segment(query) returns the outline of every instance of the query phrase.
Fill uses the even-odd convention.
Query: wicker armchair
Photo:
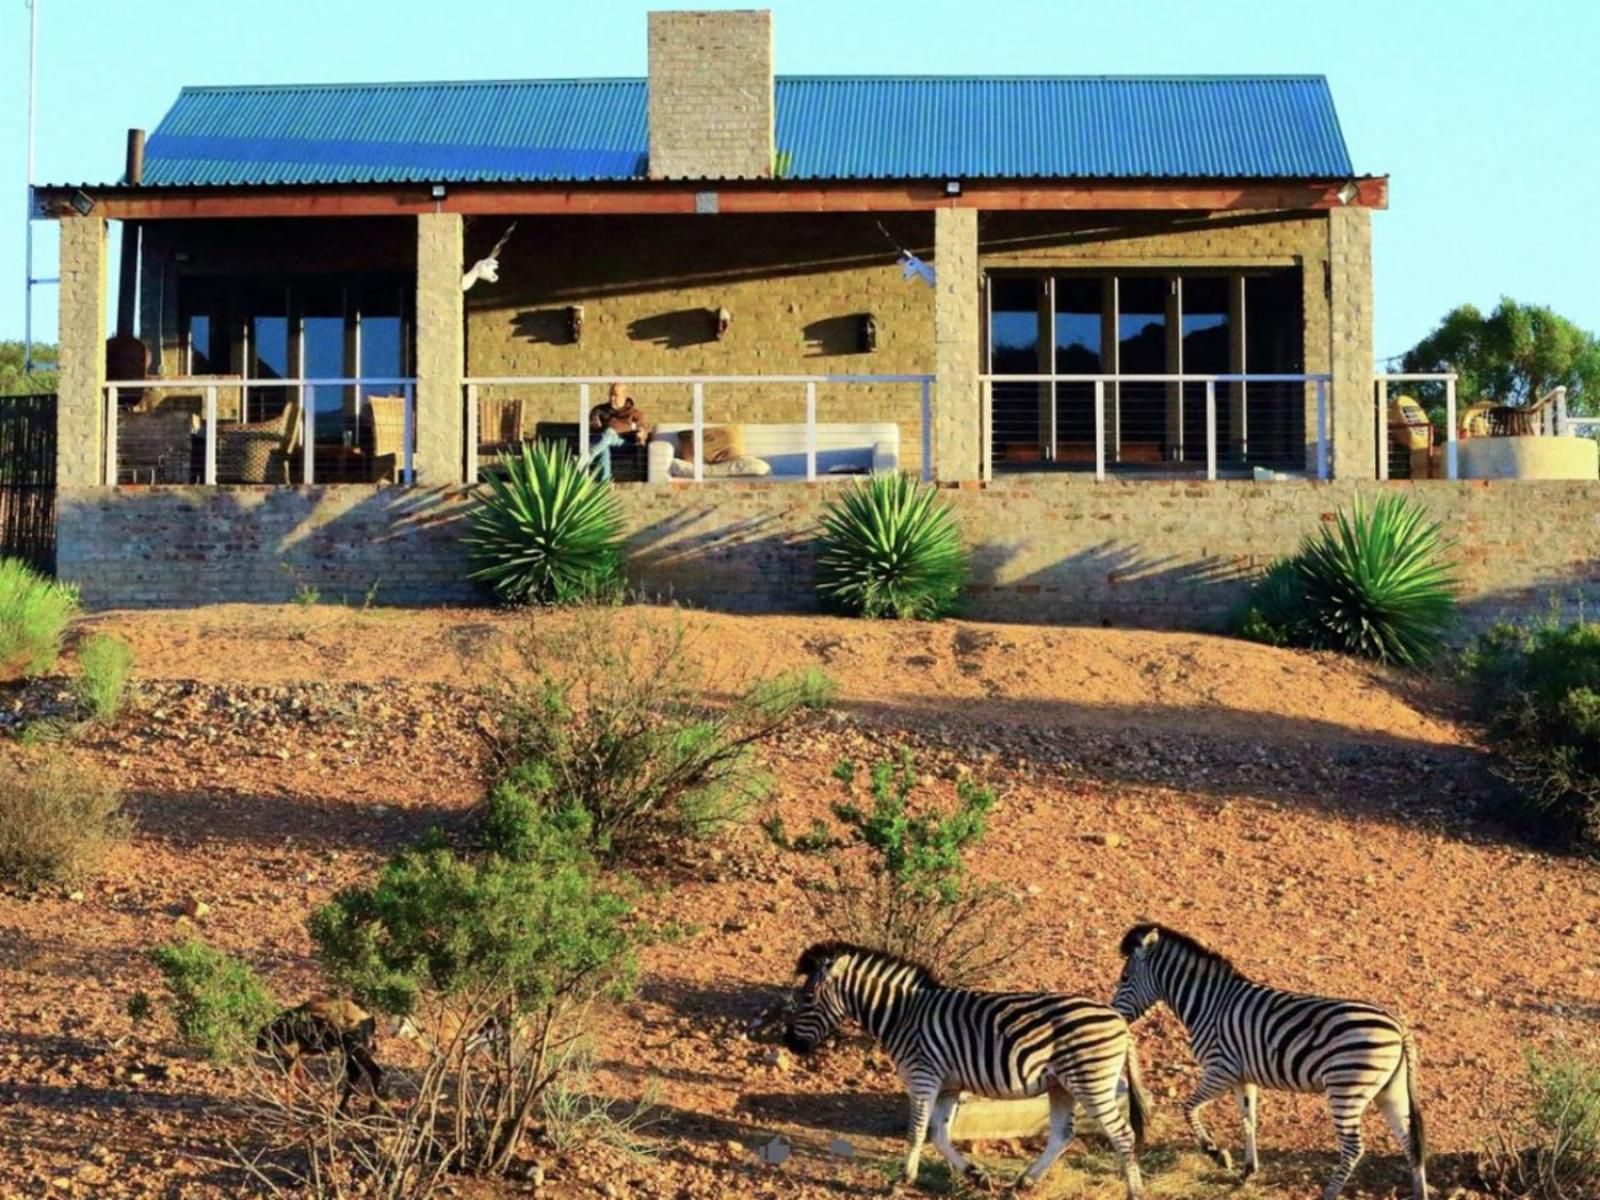
[[[479,402],[478,449],[479,457],[493,457],[515,448],[523,439],[525,404],[522,399],[484,399]]]
[[[368,477],[370,481],[397,482],[404,455],[405,433],[405,397],[401,395],[386,396],[369,396],[366,401],[369,417],[363,436],[364,447],[370,459]]]
[[[300,401],[292,395],[279,417],[264,421],[219,426],[217,432],[217,482],[225,484],[290,483],[293,454],[299,443],[300,425]]]

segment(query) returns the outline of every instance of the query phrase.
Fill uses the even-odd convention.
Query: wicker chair
[[[525,404],[522,399],[484,399],[479,402],[478,455],[484,458],[493,457],[515,448],[523,439]]]
[[[300,404],[297,396],[292,395],[279,417],[264,421],[219,426],[217,432],[217,481],[224,484],[291,483],[290,469],[294,452],[299,443],[300,425]]]
[[[363,444],[370,460],[368,475],[370,481],[397,482],[404,455],[405,433],[405,397],[401,395],[371,396],[366,399],[369,416],[363,435]]]

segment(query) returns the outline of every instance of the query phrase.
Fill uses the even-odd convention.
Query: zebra
[[[1232,1169],[1230,1156],[1209,1134],[1200,1114],[1203,1107],[1232,1090],[1243,1122],[1246,1180],[1259,1169],[1256,1144],[1258,1088],[1326,1093],[1341,1154],[1322,1200],[1336,1200],[1363,1153],[1361,1118],[1374,1099],[1407,1156],[1415,1200],[1427,1200],[1424,1127],[1417,1101],[1417,1053],[1411,1034],[1392,1015],[1368,1003],[1285,992],[1248,980],[1230,961],[1183,934],[1156,924],[1139,924],[1128,931],[1119,947],[1126,960],[1111,1006],[1131,1024],[1158,1003],[1165,1002],[1184,1025],[1202,1076],[1183,1109],[1202,1151],[1225,1169]]]
[[[1043,1151],[1014,1184],[1020,1191],[1037,1183],[1063,1151],[1074,1134],[1074,1102],[1082,1104],[1112,1142],[1123,1172],[1128,1200],[1138,1200],[1143,1190],[1136,1154],[1142,1144],[1148,1109],[1133,1041],[1125,1020],[1109,1007],[1085,998],[1046,993],[988,993],[945,987],[929,969],[898,956],[842,942],[824,942],[812,946],[799,957],[795,974],[804,977],[785,1024],[784,1044],[800,1057],[810,1053],[848,1019],[857,1022],[886,1050],[910,1096],[910,1116],[904,1182],[914,1186],[925,1138],[929,1137],[956,1172],[981,1187],[987,1182],[984,1172],[955,1149],[948,1132],[963,1091],[997,1099],[1049,1095],[1049,1138]],[[1117,1097],[1124,1065],[1129,1077],[1129,1113],[1124,1116]]]

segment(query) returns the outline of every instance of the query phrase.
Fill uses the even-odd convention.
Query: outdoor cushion
[[[772,472],[771,464],[762,459],[745,456],[714,462],[703,462],[703,477],[708,479],[769,476]],[[694,475],[693,463],[675,458],[670,465],[671,478],[693,479]]]
[[[743,431],[741,425],[707,426],[703,432],[703,462],[709,464],[727,462],[745,457]],[[677,458],[692,463],[694,456],[694,434],[692,430],[685,430],[677,433]]]

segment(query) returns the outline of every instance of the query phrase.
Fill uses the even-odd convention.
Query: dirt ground
[[[1469,1186],[1474,1156],[1496,1126],[1517,1116],[1525,1050],[1563,1042],[1600,1053],[1600,869],[1529,848],[1476,811],[1491,779],[1440,682],[1403,679],[1336,660],[1195,635],[950,623],[933,626],[694,615],[689,646],[719,686],[771,671],[818,664],[840,683],[839,705],[762,749],[776,783],[772,805],[792,830],[827,816],[839,757],[869,760],[910,744],[939,797],[966,773],[997,789],[997,814],[971,865],[1018,897],[1027,941],[998,984],[1109,995],[1119,967],[1116,940],[1135,919],[1159,919],[1213,944],[1257,977],[1285,986],[1372,999],[1408,1020],[1422,1049],[1422,1092],[1439,1195]],[[86,623],[132,641],[141,685],[133,712],[59,750],[95,763],[122,785],[137,831],[93,882],[0,899],[0,1196],[234,1196],[239,1178],[214,1162],[243,1131],[235,1076],[178,1051],[166,1030],[127,1017],[128,995],[160,988],[142,950],[191,930],[247,958],[289,999],[316,987],[304,917],[319,903],[431,826],[459,824],[482,791],[479,686],[519,666],[518,640],[560,633],[562,617],[288,606],[101,615]],[[753,823],[679,861],[644,865],[647,910],[690,928],[685,940],[648,949],[640,993],[602,1022],[594,1087],[614,1100],[651,1102],[641,1156],[598,1147],[564,1155],[537,1147],[545,1195],[850,1197],[880,1192],[899,1149],[903,1096],[882,1059],[853,1041],[802,1064],[744,1036],[745,1025],[788,985],[796,953],[822,932],[802,886],[826,869],[815,855],[780,849]],[[1151,1197],[1233,1197],[1239,1186],[1192,1151],[1177,1105],[1195,1076],[1173,1020],[1158,1013],[1137,1030],[1159,1113],[1144,1172]],[[1268,1094],[1262,1102],[1263,1173],[1242,1194],[1267,1198],[1314,1196],[1333,1163],[1331,1134],[1319,1099]],[[1042,1190],[1045,1196],[1121,1196],[1102,1143],[1079,1138]],[[1407,1195],[1403,1166],[1374,1116],[1367,1158],[1347,1196]],[[48,702],[60,683],[0,689],[0,715]],[[979,1161],[1012,1170],[1026,1147],[980,1145]],[[764,1166],[754,1151],[781,1135],[794,1149],[781,1167]],[[923,1170],[928,1192],[956,1191],[930,1149]],[[1225,1144],[1239,1144],[1234,1114],[1218,1104],[1210,1120]],[[630,611],[618,619],[631,630],[663,618]],[[45,754],[0,736],[0,755]],[[183,914],[192,899],[209,908],[197,922]],[[532,1193],[529,1181],[494,1194]]]

